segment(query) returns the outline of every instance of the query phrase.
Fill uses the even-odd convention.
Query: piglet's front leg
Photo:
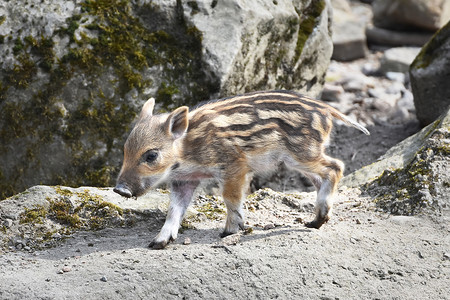
[[[165,223],[160,232],[149,245],[150,248],[157,249],[162,249],[171,241],[175,240],[177,237],[178,231],[184,215],[193,197],[195,190],[200,183],[197,181],[173,181],[171,185],[170,204],[168,214]]]

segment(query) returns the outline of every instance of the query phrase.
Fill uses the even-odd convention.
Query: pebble
[[[191,239],[188,237],[186,237],[183,242],[183,245],[190,245],[191,243]]]
[[[446,260],[450,260],[450,252],[445,253],[443,255],[443,259]]]
[[[107,276],[103,276],[99,279],[103,282],[107,282],[108,281],[106,277]]]
[[[15,246],[15,247],[17,250],[21,250],[23,247],[24,246],[22,241],[21,240],[17,240]]]
[[[357,244],[355,243],[359,242],[359,239],[352,237],[351,236],[350,241],[352,244]]]
[[[275,228],[275,225],[271,223],[268,224],[267,223],[264,227],[264,230],[270,230]]]
[[[6,228],[10,228],[13,224],[13,220],[12,220],[8,218],[6,219],[5,219],[3,224]]]
[[[241,235],[238,232],[237,234],[233,234],[222,238],[222,243],[225,245],[236,245],[240,240]]]
[[[62,270],[64,273],[69,272],[72,270],[69,266],[64,266],[62,269]]]
[[[396,82],[405,83],[406,77],[405,73],[399,72],[386,72],[386,74],[385,74],[388,79]]]
[[[322,91],[321,99],[325,101],[336,102],[341,102],[342,100],[342,96],[343,96],[345,92],[342,86],[338,85],[333,85],[325,83],[325,84]]]

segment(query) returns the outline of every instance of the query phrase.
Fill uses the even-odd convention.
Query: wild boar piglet
[[[124,160],[114,191],[125,197],[137,197],[143,194],[150,188],[164,182],[171,186],[170,205],[166,220],[160,232],[149,245],[153,248],[164,248],[168,243],[176,238],[181,221],[196,189],[203,180],[215,179],[219,182],[227,210],[226,222],[222,237],[235,233],[244,228],[244,218],[243,203],[250,175],[273,172],[281,163],[306,175],[317,189],[316,218],[305,226],[319,228],[330,219],[332,208],[332,197],[343,174],[344,164],[339,160],[330,157],[325,154],[324,149],[332,128],[332,119],[337,119],[368,134],[368,130],[327,104],[290,91],[268,91],[251,93],[204,103],[190,111],[188,107],[179,107],[170,113],[153,115],[155,102],[153,98],[149,99],[143,107],[139,117],[124,146]]]

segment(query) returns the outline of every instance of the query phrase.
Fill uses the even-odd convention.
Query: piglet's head
[[[124,146],[124,158],[122,167],[114,191],[119,194],[125,197],[136,197],[142,195],[149,189],[166,180],[170,174],[172,166],[176,164],[180,149],[180,141],[186,133],[188,126],[188,107],[181,107],[168,114],[153,115],[155,100],[151,97],[144,105],[135,126],[131,132]]]

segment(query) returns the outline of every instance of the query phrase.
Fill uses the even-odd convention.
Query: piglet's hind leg
[[[243,189],[247,186],[248,182],[247,174],[247,170],[244,165],[239,165],[234,170],[239,170],[230,174],[226,178],[224,185],[223,196],[227,209],[227,215],[225,228],[220,237],[225,237],[232,234],[237,233],[240,229],[244,230],[244,217],[243,202],[244,194]]]
[[[317,167],[318,172],[314,172],[321,178],[321,182],[319,185],[315,184],[317,189],[316,212],[316,216],[314,220],[305,224],[307,227],[314,228],[319,228],[330,219],[332,211],[334,194],[337,189],[337,186],[343,174],[344,164],[339,160],[323,155]]]

